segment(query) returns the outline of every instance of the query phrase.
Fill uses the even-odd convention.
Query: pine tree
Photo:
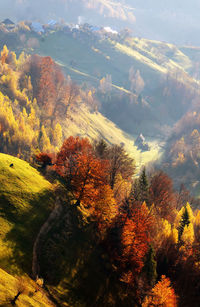
[[[149,203],[149,185],[145,167],[144,167],[141,174],[139,178],[139,200],[143,202],[144,200],[148,205]]]
[[[181,239],[185,226],[189,226],[190,222],[189,214],[187,209],[185,205],[184,209],[181,219],[179,226],[178,232],[179,230],[179,241],[180,243]]]
[[[134,199],[132,200],[139,201],[140,197],[139,185],[139,181],[140,180],[136,179],[133,184],[132,187],[131,193],[131,197]]]
[[[155,251],[152,245],[151,245],[146,256],[145,264],[144,265],[144,269],[143,269],[146,274],[147,280],[149,286],[153,287],[156,281],[157,277],[157,270],[156,272],[157,263],[155,259]]]

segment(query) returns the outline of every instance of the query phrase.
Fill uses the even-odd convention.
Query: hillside
[[[161,155],[163,151],[163,141],[158,139],[158,140],[151,138],[146,138],[150,147],[150,151],[140,151],[134,143],[138,135],[132,136],[126,133],[118,127],[111,121],[98,112],[90,112],[87,107],[83,105],[84,106],[80,106],[78,112],[76,108],[71,110],[70,115],[67,121],[62,121],[61,123],[63,131],[65,137],[69,137],[71,135],[77,135],[81,137],[88,137],[92,141],[97,140],[102,138],[109,144],[114,144],[123,145],[124,149],[128,152],[130,156],[134,158],[136,162],[138,173],[142,166],[151,162],[158,160]]]
[[[24,292],[17,298],[15,305],[20,307],[23,306],[46,307],[51,307],[55,306],[48,298],[44,290],[41,290],[35,282],[26,276],[24,277],[15,277],[9,274],[5,271],[1,269],[0,270],[0,305],[3,306],[10,307],[14,305],[10,303],[12,299],[13,300],[15,296],[20,290]]]
[[[9,270],[10,272],[17,273],[21,271],[30,272],[31,269],[30,264],[34,239],[39,229],[49,213],[51,202],[51,184],[44,179],[39,173],[26,162],[11,156],[0,153],[0,177],[1,183],[0,192],[1,214],[0,255],[0,267]]]
[[[79,83],[87,82],[96,89],[97,98],[101,103],[100,111],[106,116],[120,126],[120,128],[132,134],[136,134],[141,132],[147,135],[163,135],[164,132],[162,127],[165,125],[169,128],[178,120],[179,120],[190,107],[189,101],[193,100],[198,94],[197,86],[198,82],[190,76],[190,73],[193,77],[194,65],[191,58],[174,45],[165,43],[142,39],[132,38],[120,39],[116,37],[106,38],[102,38],[94,33],[81,30],[71,34],[64,31],[58,31],[44,35],[44,40],[40,41],[38,47],[34,48],[34,51],[44,56],[48,54],[61,65],[67,74],[71,75],[72,79]],[[108,84],[106,92],[102,90],[102,82]]]
[[[162,159],[163,166],[170,176],[174,178],[176,188],[179,188],[181,184],[184,184],[195,196],[199,198],[200,194],[200,186],[199,177],[200,173],[199,168],[200,158],[199,154],[200,144],[200,117],[199,108],[198,104],[194,110],[185,114],[181,120],[177,122],[167,143],[166,147],[166,151]]]
[[[109,143],[122,144],[130,155],[135,157],[139,172],[140,166],[159,159],[164,150],[163,147],[168,137],[173,131],[173,126],[188,112],[195,109],[198,102],[199,92],[199,77],[198,73],[199,53],[198,48],[190,47],[179,47],[167,43],[139,38],[135,38],[125,35],[108,34],[102,31],[96,32],[89,26],[83,26],[78,29],[60,25],[52,30],[47,27],[44,34],[38,34],[23,24],[18,24],[14,30],[5,31],[0,29],[0,42],[5,43],[16,51],[17,57],[11,51],[4,49],[1,54],[8,57],[2,68],[0,84],[2,94],[0,97],[2,101],[0,110],[4,120],[4,129],[6,133],[2,135],[1,150],[6,153],[14,154],[27,159],[38,151],[54,152],[58,150],[65,138],[71,135],[87,136],[91,140],[102,137]],[[150,145],[150,151],[142,152],[133,145],[139,133],[143,133]],[[23,56],[22,50],[33,54],[37,53],[42,56]],[[165,156],[169,155],[169,147],[167,147]],[[49,84],[43,86],[45,79]],[[174,180],[177,175],[172,171]],[[18,103],[13,105],[14,100]],[[49,55],[56,61],[54,62]]]
[[[191,102],[199,95],[198,86],[198,62],[199,56],[197,52],[195,59],[191,56],[192,49],[182,48],[163,42],[139,38],[133,38],[125,31],[118,35],[106,32],[91,26],[83,25],[78,28],[68,25],[58,25],[53,29],[44,25],[45,31],[42,35],[30,30],[31,26],[29,22],[26,28],[23,24],[19,24],[12,30],[6,31],[2,28],[0,32],[0,44],[5,44],[18,55],[23,51],[33,54],[37,53],[42,56],[51,56],[53,60],[61,66],[66,75],[70,75],[72,80],[82,86],[94,90],[94,96],[99,102],[99,110],[122,129],[131,134],[138,134],[142,132],[146,136],[165,136],[169,134],[171,128],[191,107]]]
[[[44,293],[39,290],[36,294],[35,291],[38,287],[32,280],[24,275],[31,273],[31,264],[33,244],[37,234],[41,226],[47,218],[50,212],[50,208],[53,204],[52,193],[52,185],[42,177],[37,170],[33,168],[26,162],[11,156],[0,153],[0,180],[1,184],[0,189],[0,222],[1,226],[0,235],[0,289],[0,300],[1,306],[11,306],[4,304],[15,297],[21,287],[25,290],[17,302],[17,306],[22,306],[22,304],[29,304],[32,306],[53,306]],[[19,280],[5,272],[15,275],[21,276]]]
[[[36,153],[40,151],[49,152],[57,152],[63,141],[67,137],[71,135],[87,136],[92,142],[96,139],[104,138],[109,144],[120,144],[135,158],[139,170],[140,166],[158,158],[162,150],[162,143],[151,138],[146,140],[150,143],[150,150],[142,153],[134,144],[134,140],[137,135],[132,136],[122,130],[104,116],[98,110],[98,104],[96,101],[93,90],[78,86],[72,82],[70,78],[65,79],[60,67],[50,57],[26,56],[22,53],[17,59],[15,54],[4,47],[1,56],[2,65],[1,69],[0,90],[0,114],[2,123],[0,128],[3,133],[0,135],[1,143],[0,147],[2,152],[18,156],[30,161]]]

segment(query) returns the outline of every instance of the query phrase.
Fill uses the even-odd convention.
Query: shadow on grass
[[[113,268],[113,264],[101,243],[97,235],[96,223],[81,224],[79,218],[75,218],[79,214],[73,206],[68,206],[67,210],[57,222],[49,233],[42,247],[40,256],[41,274],[53,295],[61,305],[63,301],[72,306],[90,307],[97,306],[101,307],[104,306],[135,306],[134,293],[126,297],[127,285],[121,282],[118,272]]]
[[[11,247],[13,252],[12,254],[12,258],[8,260],[9,264],[15,264],[19,270],[23,271],[29,274],[31,273],[32,253],[33,249],[33,245],[37,235],[41,227],[48,217],[50,213],[50,204],[53,204],[55,200],[52,192],[48,190],[40,194],[28,194],[24,195],[27,201],[28,198],[29,206],[24,208],[15,206],[14,204],[9,201],[9,196],[4,195],[0,195],[0,214],[4,219],[13,224],[12,229],[5,235],[4,241],[8,243]],[[12,194],[12,199],[14,196]]]

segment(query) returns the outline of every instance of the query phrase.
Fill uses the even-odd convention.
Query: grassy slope
[[[86,37],[78,38],[60,31],[47,34],[44,39],[39,41],[39,46],[33,50],[42,55],[49,55],[55,60],[64,64],[67,72],[73,75],[77,81],[90,81],[97,84],[97,81],[107,74],[111,74],[112,76],[113,84],[126,89],[129,90],[128,73],[131,66],[141,71],[142,76],[146,82],[151,82],[151,86],[156,86],[156,83],[159,78],[167,73],[167,70],[173,71],[171,70],[181,69],[186,72],[190,71],[192,65],[192,61],[188,54],[174,45],[162,42],[136,38],[129,39],[122,43],[119,43],[109,39],[104,40],[98,39],[91,35],[91,38]],[[77,71],[70,70],[70,66],[71,61],[74,61]],[[77,73],[82,71],[82,74]]]
[[[16,301],[16,306],[23,307],[21,306],[46,307],[52,307],[54,306],[50,300],[47,297],[44,291],[37,286],[35,282],[33,282],[30,278],[26,277],[20,277],[20,279],[11,275],[4,271],[5,270],[0,269],[0,306],[13,306],[10,302],[15,296],[17,294],[19,290],[23,288],[23,292]]]
[[[129,116],[124,113],[127,119],[127,126],[125,123],[126,119],[117,115],[117,110],[113,109],[111,115],[109,112],[109,107],[102,102],[102,109],[106,115],[115,122],[123,129],[132,133],[144,132],[145,136],[149,132],[158,135],[161,131],[160,126],[164,125],[171,126],[182,116],[185,110],[179,101],[177,109],[172,100],[174,97],[163,97],[163,83],[169,73],[180,79],[192,87],[196,87],[196,80],[189,76],[193,68],[193,63],[190,57],[179,48],[174,45],[168,43],[136,38],[130,38],[120,42],[109,39],[101,39],[90,33],[88,36],[84,33],[80,33],[75,36],[59,31],[49,33],[39,40],[39,46],[31,51],[42,55],[50,55],[58,64],[62,65],[63,69],[67,74],[71,75],[72,79],[79,83],[88,82],[93,86],[98,88],[101,78],[111,74],[113,91],[120,94],[127,94],[124,98],[128,103],[129,95],[136,95],[130,91],[129,71],[132,66],[136,72],[138,69],[145,83],[145,87],[142,93],[143,98],[145,98],[145,106],[140,108],[141,113],[146,115],[146,119],[141,119],[141,127],[136,126]],[[129,112],[127,108],[124,112]],[[131,111],[131,104],[129,104],[130,109]]]
[[[104,117],[101,113],[97,112],[89,113],[86,107],[82,106],[78,110],[78,114],[76,110],[70,110],[70,118],[66,121],[62,123],[63,131],[66,136],[74,135],[78,135],[82,137],[88,137],[92,140],[100,138],[104,138],[108,143],[115,144],[124,144],[125,149],[135,160],[139,171],[141,166],[151,161],[156,160],[161,156],[162,150],[159,141],[154,141],[148,140],[151,148],[151,150],[146,152],[140,152],[134,144],[134,137],[124,132],[120,129],[111,121]]]
[[[132,48],[115,42],[110,40],[87,40],[75,38],[62,32],[54,32],[47,35],[44,41],[40,41],[40,46],[33,51],[42,55],[50,55],[54,60],[63,64],[66,72],[79,82],[90,81],[94,86],[98,86],[100,79],[108,74],[112,76],[113,84],[123,89],[129,90],[129,85],[128,76],[130,67],[133,66],[141,71],[144,79],[148,80],[148,79],[156,81],[160,78],[160,74],[166,73],[166,69],[158,65]],[[75,64],[73,67],[70,65],[73,60]],[[75,67],[75,70],[70,69]]]
[[[49,212],[49,205],[51,201],[51,184],[44,179],[38,172],[27,163],[14,157],[3,154],[0,154],[0,238],[0,267],[8,270],[12,273],[18,273],[23,272],[30,273],[31,269],[32,249],[34,240],[39,229],[48,216]],[[11,163],[13,163],[14,167],[10,167]]]
[[[51,194],[51,184],[42,177],[37,170],[33,168],[26,162],[8,155],[0,153],[0,268],[0,306],[10,306],[5,304],[17,294],[19,287],[19,279],[9,274],[23,275],[21,283],[24,285],[25,291],[19,298],[16,303],[17,306],[53,306],[42,291],[35,292],[36,288],[36,284],[29,278],[24,276],[25,272],[30,274],[31,270],[32,254],[33,243],[37,233],[49,214],[50,209],[49,206],[53,200]],[[13,167],[9,166],[13,162]]]

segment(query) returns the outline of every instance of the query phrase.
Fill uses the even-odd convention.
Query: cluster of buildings
[[[64,30],[66,32],[70,32],[74,33],[82,31],[88,32],[101,35],[103,34],[106,35],[118,35],[118,32],[114,30],[108,26],[107,27],[103,27],[93,26],[86,23],[82,24],[68,24],[64,23],[62,24],[57,21],[52,19],[53,20],[49,20],[46,24],[42,24],[41,22],[36,21],[32,22],[26,21],[23,23],[27,26],[33,31],[37,33],[45,33],[53,30],[60,29]],[[11,30],[15,28],[19,24],[16,24],[11,20],[7,18],[3,21],[0,24],[6,28],[7,30]]]

